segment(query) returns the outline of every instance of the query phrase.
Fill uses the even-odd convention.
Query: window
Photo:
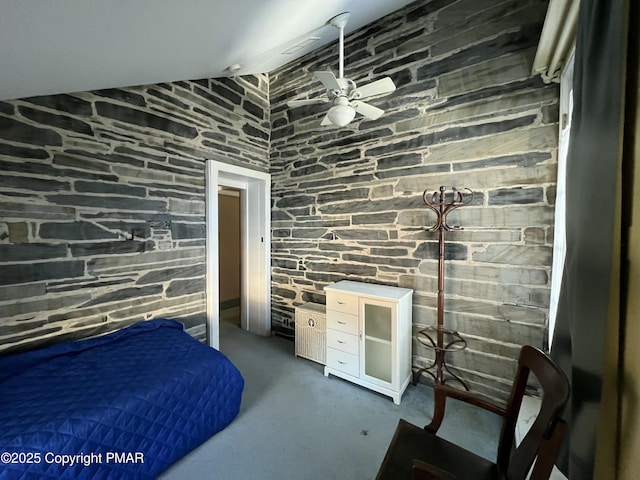
[[[557,184],[555,221],[554,226],[554,240],[549,318],[548,345],[551,349],[557,314],[558,302],[564,267],[566,248],[566,204],[565,200],[566,184],[566,171],[570,129],[573,109],[573,77],[574,53],[571,54],[562,73],[560,83],[560,113]]]

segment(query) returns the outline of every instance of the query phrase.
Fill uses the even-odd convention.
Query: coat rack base
[[[435,357],[432,363],[426,367],[420,368],[413,372],[412,383],[416,386],[422,374],[427,374],[432,377],[435,383],[444,384],[449,381],[454,381],[460,384],[465,390],[469,390],[467,384],[455,373],[451,369],[446,362],[446,354],[449,353],[459,352],[465,349],[467,345],[466,340],[456,331],[436,326],[428,326],[417,332],[416,337],[418,342],[435,352]]]

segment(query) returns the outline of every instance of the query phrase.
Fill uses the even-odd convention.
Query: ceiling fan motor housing
[[[328,95],[330,100],[332,100],[338,97],[346,97],[351,99],[356,91],[356,83],[352,80],[345,77],[341,78],[336,78],[337,82],[340,87],[340,90],[335,89],[328,91]]]

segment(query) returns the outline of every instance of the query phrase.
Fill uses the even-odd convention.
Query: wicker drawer
[[[326,297],[326,308],[329,310],[346,313],[352,315],[358,315],[358,297],[353,295],[336,292],[328,291]]]
[[[347,314],[339,312],[330,311],[327,320],[327,328],[340,331],[346,333],[354,335],[358,335],[358,317],[354,315]]]
[[[333,348],[327,348],[327,366],[334,369],[355,377],[359,377],[359,357],[356,355],[349,354]]]
[[[295,309],[295,355],[309,359],[322,364],[326,364],[326,315],[324,311],[324,305],[311,303],[307,303],[300,306]]]
[[[335,330],[329,329],[327,332],[327,347],[334,348],[354,355],[358,355],[359,349],[358,336],[349,334]]]

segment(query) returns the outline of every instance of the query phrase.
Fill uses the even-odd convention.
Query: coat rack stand
[[[428,231],[439,231],[438,270],[437,319],[437,326],[428,326],[418,332],[416,338],[423,345],[433,350],[435,354],[433,363],[413,373],[413,383],[416,384],[423,373],[429,374],[436,383],[443,384],[449,380],[453,380],[459,383],[467,390],[469,389],[465,382],[448,367],[445,356],[447,352],[454,352],[464,350],[467,345],[463,337],[456,331],[444,328],[444,285],[445,271],[444,267],[445,253],[445,231],[461,230],[461,226],[450,226],[447,222],[447,215],[452,211],[471,202],[473,198],[473,192],[467,189],[463,192],[454,188],[448,193],[446,187],[441,186],[439,190],[430,194],[426,189],[423,194],[423,198],[425,205],[436,213],[436,223]]]

